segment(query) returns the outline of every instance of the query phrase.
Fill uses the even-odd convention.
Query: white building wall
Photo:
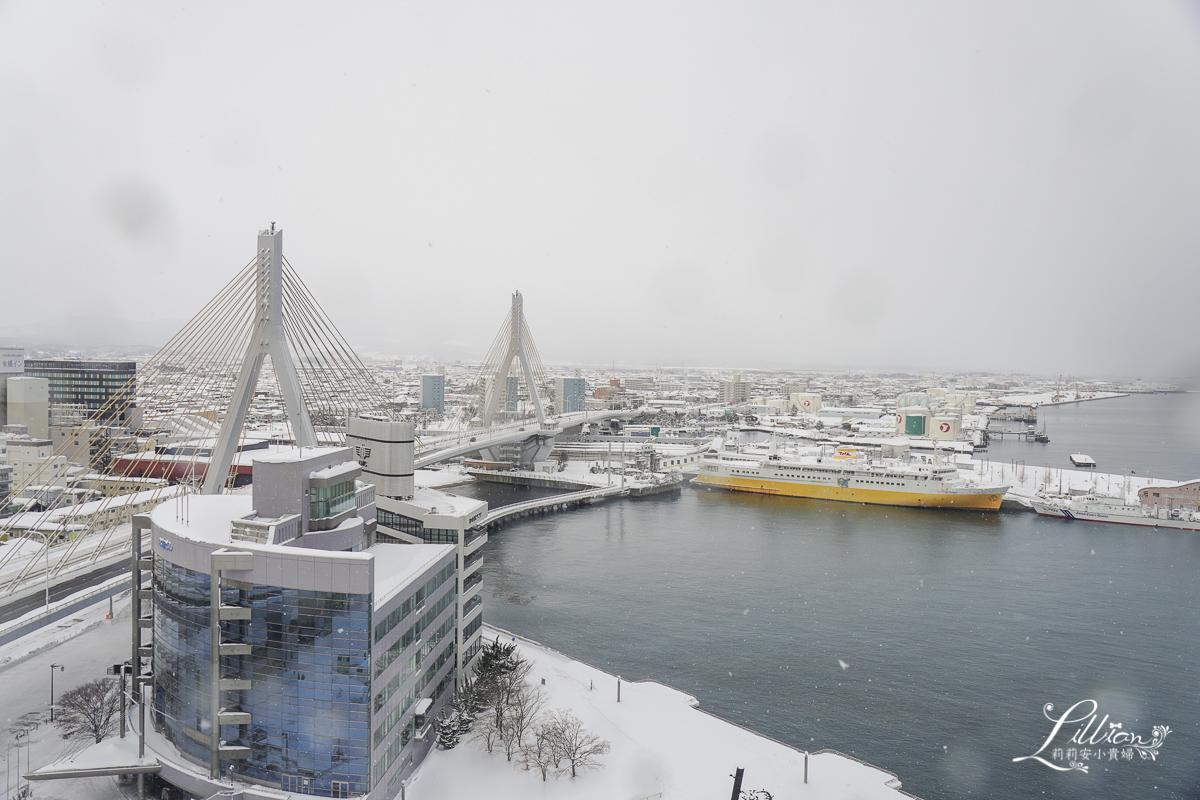
[[[28,426],[30,437],[44,439],[49,436],[49,379],[18,376],[7,378],[7,424],[23,424]]]

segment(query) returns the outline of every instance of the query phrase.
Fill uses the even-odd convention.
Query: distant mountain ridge
[[[155,319],[142,321],[100,316],[60,316],[33,323],[0,326],[0,343],[9,346],[22,346],[29,350],[94,350],[108,348],[158,349],[182,328],[186,320]]]

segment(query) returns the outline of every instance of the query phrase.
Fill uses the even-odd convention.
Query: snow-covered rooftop
[[[361,552],[375,557],[374,578],[374,601],[377,607],[391,597],[394,593],[444,556],[455,552],[455,545],[413,544],[377,544]]]
[[[230,521],[250,516],[254,512],[252,496],[246,495],[194,495],[186,497],[179,497],[159,505],[151,512],[153,523],[166,532],[195,541],[221,545],[234,545],[231,535]]]
[[[253,461],[265,463],[290,463],[326,455],[330,455],[340,451],[345,451],[346,447],[315,447],[305,448],[284,447],[270,451],[250,451]]]
[[[486,506],[486,502],[472,498],[451,494],[431,488],[416,488],[411,502],[433,513],[455,516],[468,516]]]

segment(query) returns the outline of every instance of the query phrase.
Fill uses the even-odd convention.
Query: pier
[[[628,490],[618,486],[587,489],[554,496],[507,505],[492,510],[477,524],[481,527],[493,527],[504,521],[534,514],[539,514],[563,510],[571,507],[625,494]]]
[[[681,492],[682,481],[668,481],[659,483],[642,480],[615,481],[612,485],[599,485],[582,482],[558,475],[520,471],[498,472],[480,469],[469,469],[464,471],[479,480],[504,484],[568,490],[561,494],[502,506],[492,510],[477,524],[482,527],[490,527],[504,521],[534,514],[553,512],[614,497],[641,497],[670,492]]]

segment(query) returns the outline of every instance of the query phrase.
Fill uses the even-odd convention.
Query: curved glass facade
[[[224,580],[222,603],[251,608],[251,620],[225,623],[223,641],[251,644],[251,655],[226,657],[222,661],[224,676],[251,679],[251,689],[225,693],[226,704],[251,714],[251,724],[221,728],[221,738],[229,744],[251,748],[250,758],[221,764],[225,770],[232,764],[242,776],[290,790],[333,797],[369,791],[370,737],[370,595],[309,591]],[[210,576],[155,558],[155,720],[159,729],[182,751],[203,764],[208,764],[210,722]]]

